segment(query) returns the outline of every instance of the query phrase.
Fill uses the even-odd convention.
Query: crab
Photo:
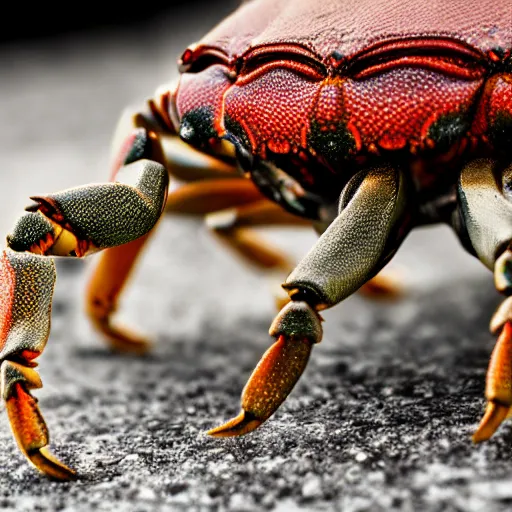
[[[180,79],[162,87],[139,108],[125,113],[118,126],[110,181],[37,196],[16,223],[0,256],[0,387],[15,439],[30,463],[53,480],[75,479],[76,473],[50,453],[47,427],[31,390],[42,387],[35,360],[45,348],[49,335],[56,257],[84,257],[102,251],[87,291],[87,314],[115,350],[144,354],[150,342],[115,322],[115,314],[126,279],[163,213],[203,216],[212,232],[248,261],[262,269],[283,272],[285,297],[269,332],[276,339],[259,362],[243,391],[239,415],[208,433],[220,437],[247,434],[269,419],[290,393],[306,366],[313,348],[322,338],[322,311],[336,305],[360,289],[392,291],[378,276],[412,228],[433,223],[449,224],[464,247],[494,273],[495,289],[507,296],[491,320],[491,331],[498,336],[487,374],[485,414],[472,438],[475,443],[489,439],[512,410],[512,109],[512,9],[509,0],[444,0],[431,4],[414,0],[329,0],[319,3],[302,0],[248,0],[199,42],[187,48],[179,60]],[[258,239],[253,228],[272,225],[307,226],[318,232],[318,241],[295,267],[283,253]]]

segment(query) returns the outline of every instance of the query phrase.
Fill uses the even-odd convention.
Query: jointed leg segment
[[[245,434],[256,428],[273,414],[291,391],[305,369],[313,345],[321,341],[322,334],[320,310],[333,306],[354,292],[373,276],[394,252],[407,232],[408,213],[403,175],[391,168],[385,167],[370,170],[354,178],[346,187],[341,197],[339,215],[324,233],[310,252],[298,265],[283,285],[290,295],[291,302],[284,307],[271,326],[270,334],[278,339],[265,354],[251,376],[242,394],[242,410],[238,416],[208,433],[214,436],[228,436]]]
[[[13,433],[20,449],[31,463],[38,469],[54,479],[67,480],[75,477],[75,472],[57,460],[48,450],[49,438],[47,428],[35,398],[31,395],[30,390],[40,388],[42,384],[39,375],[33,368],[37,365],[34,361],[44,349],[49,335],[50,325],[51,304],[56,273],[53,261],[42,257],[30,254],[20,254],[8,249],[2,252],[0,263],[0,355],[0,381],[2,397],[5,403]]]
[[[462,171],[459,184],[459,198],[461,206],[461,213],[473,249],[481,261],[494,272],[494,279],[497,290],[506,295],[512,295],[512,250],[510,246],[512,239],[512,204],[507,196],[509,187],[505,180],[510,180],[512,165],[500,171],[498,162],[486,159],[480,159],[468,164]],[[487,374],[486,391],[487,409],[473,438],[474,443],[482,442],[490,438],[509,414],[512,407],[512,297],[508,297],[497,310],[490,323],[491,332],[499,336],[491,357]]]
[[[29,213],[20,218],[8,239],[9,248],[1,254],[0,264],[0,373],[2,396],[5,401],[12,429],[21,450],[35,467],[52,478],[63,480],[74,478],[75,473],[52,456],[48,449],[49,438],[47,428],[36,401],[29,391],[41,387],[41,380],[33,368],[37,365],[34,361],[43,351],[49,335],[51,308],[55,278],[54,260],[45,256],[85,256],[97,251],[130,243],[144,237],[155,225],[162,213],[167,195],[168,173],[163,165],[155,161],[136,158],[136,154],[144,157],[149,149],[154,152],[155,142],[153,136],[138,130],[131,140],[142,144],[128,151],[129,158],[136,161],[122,166],[111,183],[83,186],[44,196],[32,197],[35,203],[28,208]]]

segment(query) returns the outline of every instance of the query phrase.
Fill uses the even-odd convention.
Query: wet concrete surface
[[[238,412],[240,390],[271,340],[266,333],[274,314],[269,279],[246,267],[212,239],[200,221],[167,217],[162,221],[124,298],[121,319],[154,337],[154,351],[142,358],[112,354],[84,318],[82,292],[93,262],[59,260],[51,339],[39,362],[44,388],[36,393],[51,431],[53,451],[80,473],[77,483],[52,483],[32,470],[17,450],[2,406],[0,417],[0,509],[10,511],[46,510],[85,511],[317,511],[500,511],[512,507],[512,428],[507,423],[490,443],[475,447],[469,439],[482,413],[485,372],[494,341],[486,326],[500,298],[493,290],[491,274],[463,251],[447,228],[420,229],[410,236],[390,266],[403,276],[405,298],[391,303],[371,302],[357,295],[325,314],[325,334],[299,384],[279,411],[257,432],[236,440],[209,439],[203,432]],[[157,85],[175,73],[174,60],[184,45],[196,39],[220,12],[213,8],[195,28],[170,16],[160,24],[136,30],[7,47],[1,49],[0,106],[0,229],[6,233],[31,195],[107,179],[110,134],[123,107],[153,92]],[[271,230],[268,237],[299,258],[316,239],[311,232]]]

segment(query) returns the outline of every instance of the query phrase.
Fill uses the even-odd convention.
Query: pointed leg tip
[[[471,439],[474,444],[478,444],[488,440],[492,436],[494,432],[490,432],[484,427],[486,426],[479,425],[479,426],[472,436]]]
[[[113,338],[109,338],[108,341],[110,348],[115,352],[123,354],[132,354],[138,356],[142,356],[147,354],[151,351],[152,343],[147,340],[141,339]]]
[[[149,339],[120,323],[112,322],[111,315],[102,316],[98,316],[96,311],[92,309],[88,311],[90,319],[97,331],[102,334],[105,340],[113,351],[120,353],[139,355],[144,355],[150,351],[152,347],[152,343]]]
[[[106,338],[112,350],[119,353],[132,354],[141,356],[147,354],[152,349],[152,343],[146,338],[135,333],[123,326],[114,326],[108,325],[107,327],[103,326],[102,331]]]
[[[472,438],[473,443],[477,444],[489,440],[494,434],[502,423],[507,417],[511,409],[509,406],[503,405],[493,402],[489,402],[487,405],[486,411],[477,429],[473,435]]]
[[[207,434],[213,437],[230,437],[244,435],[258,428],[263,422],[254,416],[252,413],[242,410],[238,416],[230,420],[224,424],[208,431]]]
[[[41,472],[51,479],[58,481],[73,481],[78,479],[78,476],[76,472],[61,462],[45,447],[43,447],[28,456],[29,459],[34,466]]]

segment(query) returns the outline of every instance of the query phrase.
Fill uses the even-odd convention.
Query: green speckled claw
[[[122,245],[142,237],[153,228],[160,216],[166,201],[169,180],[167,171],[163,165],[149,160],[141,160],[122,167],[117,174],[117,181],[108,183],[87,185],[44,196],[32,196],[34,204],[28,207],[30,213],[20,218],[12,233],[8,237],[8,243],[11,248],[18,250],[28,250],[46,255],[71,256],[84,256],[98,250]]]

